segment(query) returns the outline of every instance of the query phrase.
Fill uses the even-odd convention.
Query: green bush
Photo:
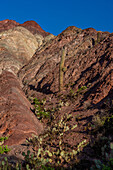
[[[36,98],[34,99],[33,100],[33,101],[35,105],[34,104],[35,108],[35,113],[38,119],[41,120],[45,118],[51,117],[50,116],[50,111],[47,111],[45,107],[44,109],[44,105],[46,102],[46,100],[44,99],[41,101]]]
[[[5,145],[1,146],[0,147],[0,154],[7,153],[12,149],[9,149],[7,145],[3,146]]]

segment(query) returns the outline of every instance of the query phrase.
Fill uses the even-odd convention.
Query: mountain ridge
[[[50,34],[50,33],[44,31],[39,25],[39,24],[34,21],[30,20],[32,21],[26,21],[22,24],[19,23],[13,20],[5,19],[7,20],[0,21],[0,32],[6,30],[13,28],[16,26],[21,26],[27,28],[29,30],[34,34],[38,33],[44,36],[46,36]]]

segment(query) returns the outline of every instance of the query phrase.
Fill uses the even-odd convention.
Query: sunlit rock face
[[[39,24],[34,21],[27,21],[22,24],[19,23],[13,20],[5,19],[7,20],[0,21],[0,32],[11,29],[17,26],[21,26],[25,28],[31,32],[31,33],[35,34],[39,34],[43,36],[44,37],[45,37],[51,33],[49,33],[47,32],[42,29]]]
[[[39,24],[34,21],[27,21],[22,24],[20,24],[20,26],[24,27],[30,31],[31,33],[35,34],[39,34],[43,36],[44,37],[45,37],[51,33],[49,33],[47,32],[42,29]]]
[[[10,71],[14,73],[17,73],[20,68],[32,57],[38,47],[39,46],[37,41],[35,37],[31,32],[26,29],[22,27],[18,26],[19,27],[14,27],[14,28],[7,31],[4,31],[0,33],[0,72],[1,74],[2,70],[6,70]]]
[[[5,19],[7,20],[0,21],[0,32],[10,29],[14,28],[15,27],[21,25],[19,23],[13,20]]]

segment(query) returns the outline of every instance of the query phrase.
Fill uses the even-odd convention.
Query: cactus
[[[65,47],[63,47],[62,50],[62,54],[60,63],[59,74],[59,91],[62,91],[63,89],[63,77],[65,69],[64,65],[65,59]]]
[[[97,35],[97,41],[99,44],[100,40],[100,32],[98,32]]]
[[[100,30],[97,34],[97,40],[95,40],[95,44],[96,46],[98,42],[99,44],[100,40]]]

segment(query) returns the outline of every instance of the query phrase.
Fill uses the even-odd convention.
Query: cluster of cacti
[[[41,165],[45,165],[45,166],[50,164],[52,166],[56,166],[56,167],[68,164],[71,160],[75,159],[77,154],[79,153],[86,144],[86,139],[77,145],[79,146],[73,146],[72,150],[70,150],[70,146],[65,143],[64,139],[67,132],[72,134],[77,126],[76,120],[74,124],[71,124],[69,127],[69,122],[71,122],[73,118],[72,114],[65,113],[65,114],[61,116],[57,123],[53,122],[56,120],[56,115],[54,118],[50,123],[50,127],[42,134],[38,136],[34,136],[34,138],[29,139],[30,144],[34,144],[33,145],[38,147],[39,148],[37,154],[36,152],[37,157],[37,161],[38,160],[43,164]],[[57,144],[56,143],[56,137],[58,140]],[[56,149],[56,144],[57,146],[57,148]]]
[[[63,47],[62,50],[62,54],[60,63],[59,74],[59,91],[62,91],[63,89],[63,77],[65,69],[64,65],[65,59],[65,55],[66,51],[65,53],[65,47]]]

